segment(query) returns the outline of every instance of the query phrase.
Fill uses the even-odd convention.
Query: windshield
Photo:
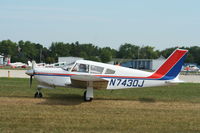
[[[63,70],[70,71],[73,66],[74,66],[75,62],[73,62],[66,65],[67,66],[62,67]]]
[[[72,71],[75,72],[81,72],[88,73],[89,71],[89,65],[85,64],[80,63],[82,64],[77,63],[73,68]]]

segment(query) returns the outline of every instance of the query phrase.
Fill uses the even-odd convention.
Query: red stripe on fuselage
[[[174,65],[187,53],[187,50],[176,50],[167,60],[155,73],[148,77],[149,78],[155,79],[160,78],[161,78],[169,72]]]

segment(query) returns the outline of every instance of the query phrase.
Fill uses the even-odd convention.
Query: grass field
[[[51,90],[43,89],[44,98],[38,99],[33,98],[36,84],[35,81],[31,90],[29,87],[29,79],[5,78],[0,78],[0,133],[9,133],[14,132],[18,133],[27,132],[45,132],[49,133],[53,132],[58,133],[68,132],[73,133],[80,132],[89,133],[87,132],[96,133],[155,133],[200,133],[200,84],[180,84],[175,86],[171,86],[150,88],[137,88],[124,90],[106,91],[107,90],[94,91],[95,99],[91,102],[83,102],[82,97],[84,90],[78,89],[73,89],[59,88]]]

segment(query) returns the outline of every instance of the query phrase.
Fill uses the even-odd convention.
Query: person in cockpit
[[[79,72],[86,72],[86,65],[84,64],[80,64],[79,67]]]

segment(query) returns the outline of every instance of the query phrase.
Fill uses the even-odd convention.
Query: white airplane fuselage
[[[59,86],[62,87],[66,87],[71,84],[71,76],[76,75],[91,75],[108,81],[107,87],[104,89],[122,89],[129,88],[142,87],[161,86],[166,85],[170,82],[168,82],[161,80],[148,80],[141,78],[133,78],[136,77],[146,77],[152,75],[152,72],[148,72],[134,69],[117,66],[114,66],[113,69],[111,65],[112,70],[115,70],[115,74],[95,74],[76,72],[70,72],[65,70],[61,68],[36,68],[35,71],[36,74],[34,76],[37,81],[39,81],[40,84],[45,86],[45,85],[53,87]],[[126,75],[123,74],[126,73]],[[123,75],[123,77],[120,76]]]

